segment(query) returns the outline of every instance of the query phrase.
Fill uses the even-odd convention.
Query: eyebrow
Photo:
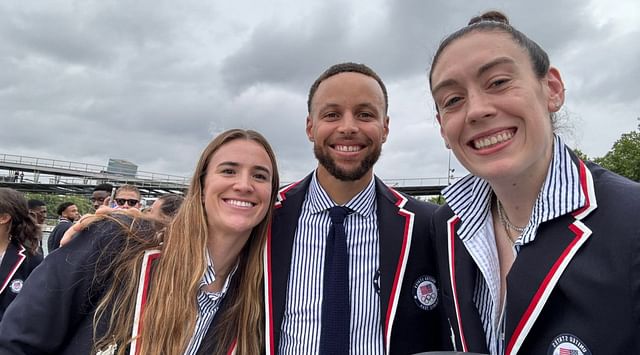
[[[237,162],[229,161],[225,161],[218,164],[218,167],[223,166],[227,166],[238,167],[241,165]],[[270,169],[264,166],[260,165],[256,165],[251,168],[262,171],[270,175],[271,173]]]
[[[499,57],[481,66],[477,69],[476,77],[479,77],[491,69],[499,65],[506,64],[513,64],[515,63],[513,59],[508,57]],[[439,83],[433,88],[432,93],[433,94],[442,89],[446,87],[456,85],[457,81],[453,79],[448,79]]]

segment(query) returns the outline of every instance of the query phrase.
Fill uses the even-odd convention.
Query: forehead
[[[334,75],[321,82],[312,100],[312,106],[318,106],[330,104],[361,104],[365,103],[379,105],[383,110],[384,106],[384,95],[382,89],[377,81],[372,77],[356,72],[347,72]]]
[[[136,195],[136,192],[129,190],[124,190],[117,192],[116,197],[117,198],[136,199],[139,197],[137,193]]]
[[[105,192],[107,191],[97,190],[99,191],[94,191],[92,194],[93,197],[106,197],[109,193]]]
[[[532,69],[531,62],[525,49],[515,42],[511,35],[502,31],[473,31],[453,41],[441,52],[440,56],[437,60],[432,76],[432,85],[435,87],[440,81],[450,79],[452,76],[469,71],[475,72],[484,65],[498,58],[509,58],[518,66],[525,66]]]
[[[263,146],[252,140],[239,138],[226,143],[219,147],[215,153],[210,157],[209,168],[214,168],[220,164],[225,163],[231,163],[249,166],[261,166],[270,170],[272,166],[271,159]]]

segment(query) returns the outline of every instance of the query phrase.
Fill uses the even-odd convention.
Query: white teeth
[[[235,200],[226,200],[226,203],[237,206],[242,207],[249,207],[253,206],[253,204],[249,202],[245,201]]]
[[[488,137],[484,137],[473,141],[474,147],[477,149],[482,149],[508,140],[513,137],[513,132],[509,131],[505,131],[496,135]]]
[[[349,146],[341,145],[337,145],[336,144],[335,149],[339,151],[350,152],[355,152],[360,150],[360,147],[358,146]]]

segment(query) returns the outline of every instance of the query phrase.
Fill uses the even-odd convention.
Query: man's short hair
[[[117,188],[115,195],[117,196],[119,192],[124,191],[131,191],[136,193],[138,197],[138,199],[141,199],[141,193],[139,189],[136,186],[128,184],[124,184]]]
[[[380,86],[383,92],[385,107],[385,115],[388,111],[388,96],[386,87],[382,80],[377,74],[377,73],[367,66],[363,64],[350,62],[346,62],[333,65],[323,72],[315,81],[312,85],[309,92],[307,104],[308,108],[308,113],[311,113],[311,108],[312,100],[320,84],[325,80],[337,74],[349,72],[359,73],[370,77],[376,80]]]
[[[62,213],[69,207],[73,205],[75,205],[75,203],[67,201],[60,204],[57,208],[57,212],[58,216],[62,216]]]
[[[42,206],[46,206],[46,205],[43,201],[35,199],[32,199],[28,200],[28,206],[29,210],[32,210]]]
[[[98,191],[104,191],[110,194],[114,186],[112,184],[106,183],[101,183],[103,184],[98,184],[98,185],[94,187],[93,192]]]

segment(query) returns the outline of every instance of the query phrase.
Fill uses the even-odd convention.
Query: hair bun
[[[477,23],[489,21],[504,23],[504,24],[509,25],[509,21],[507,17],[502,13],[498,11],[488,11],[479,16],[476,16],[470,19],[468,25],[472,25]]]

